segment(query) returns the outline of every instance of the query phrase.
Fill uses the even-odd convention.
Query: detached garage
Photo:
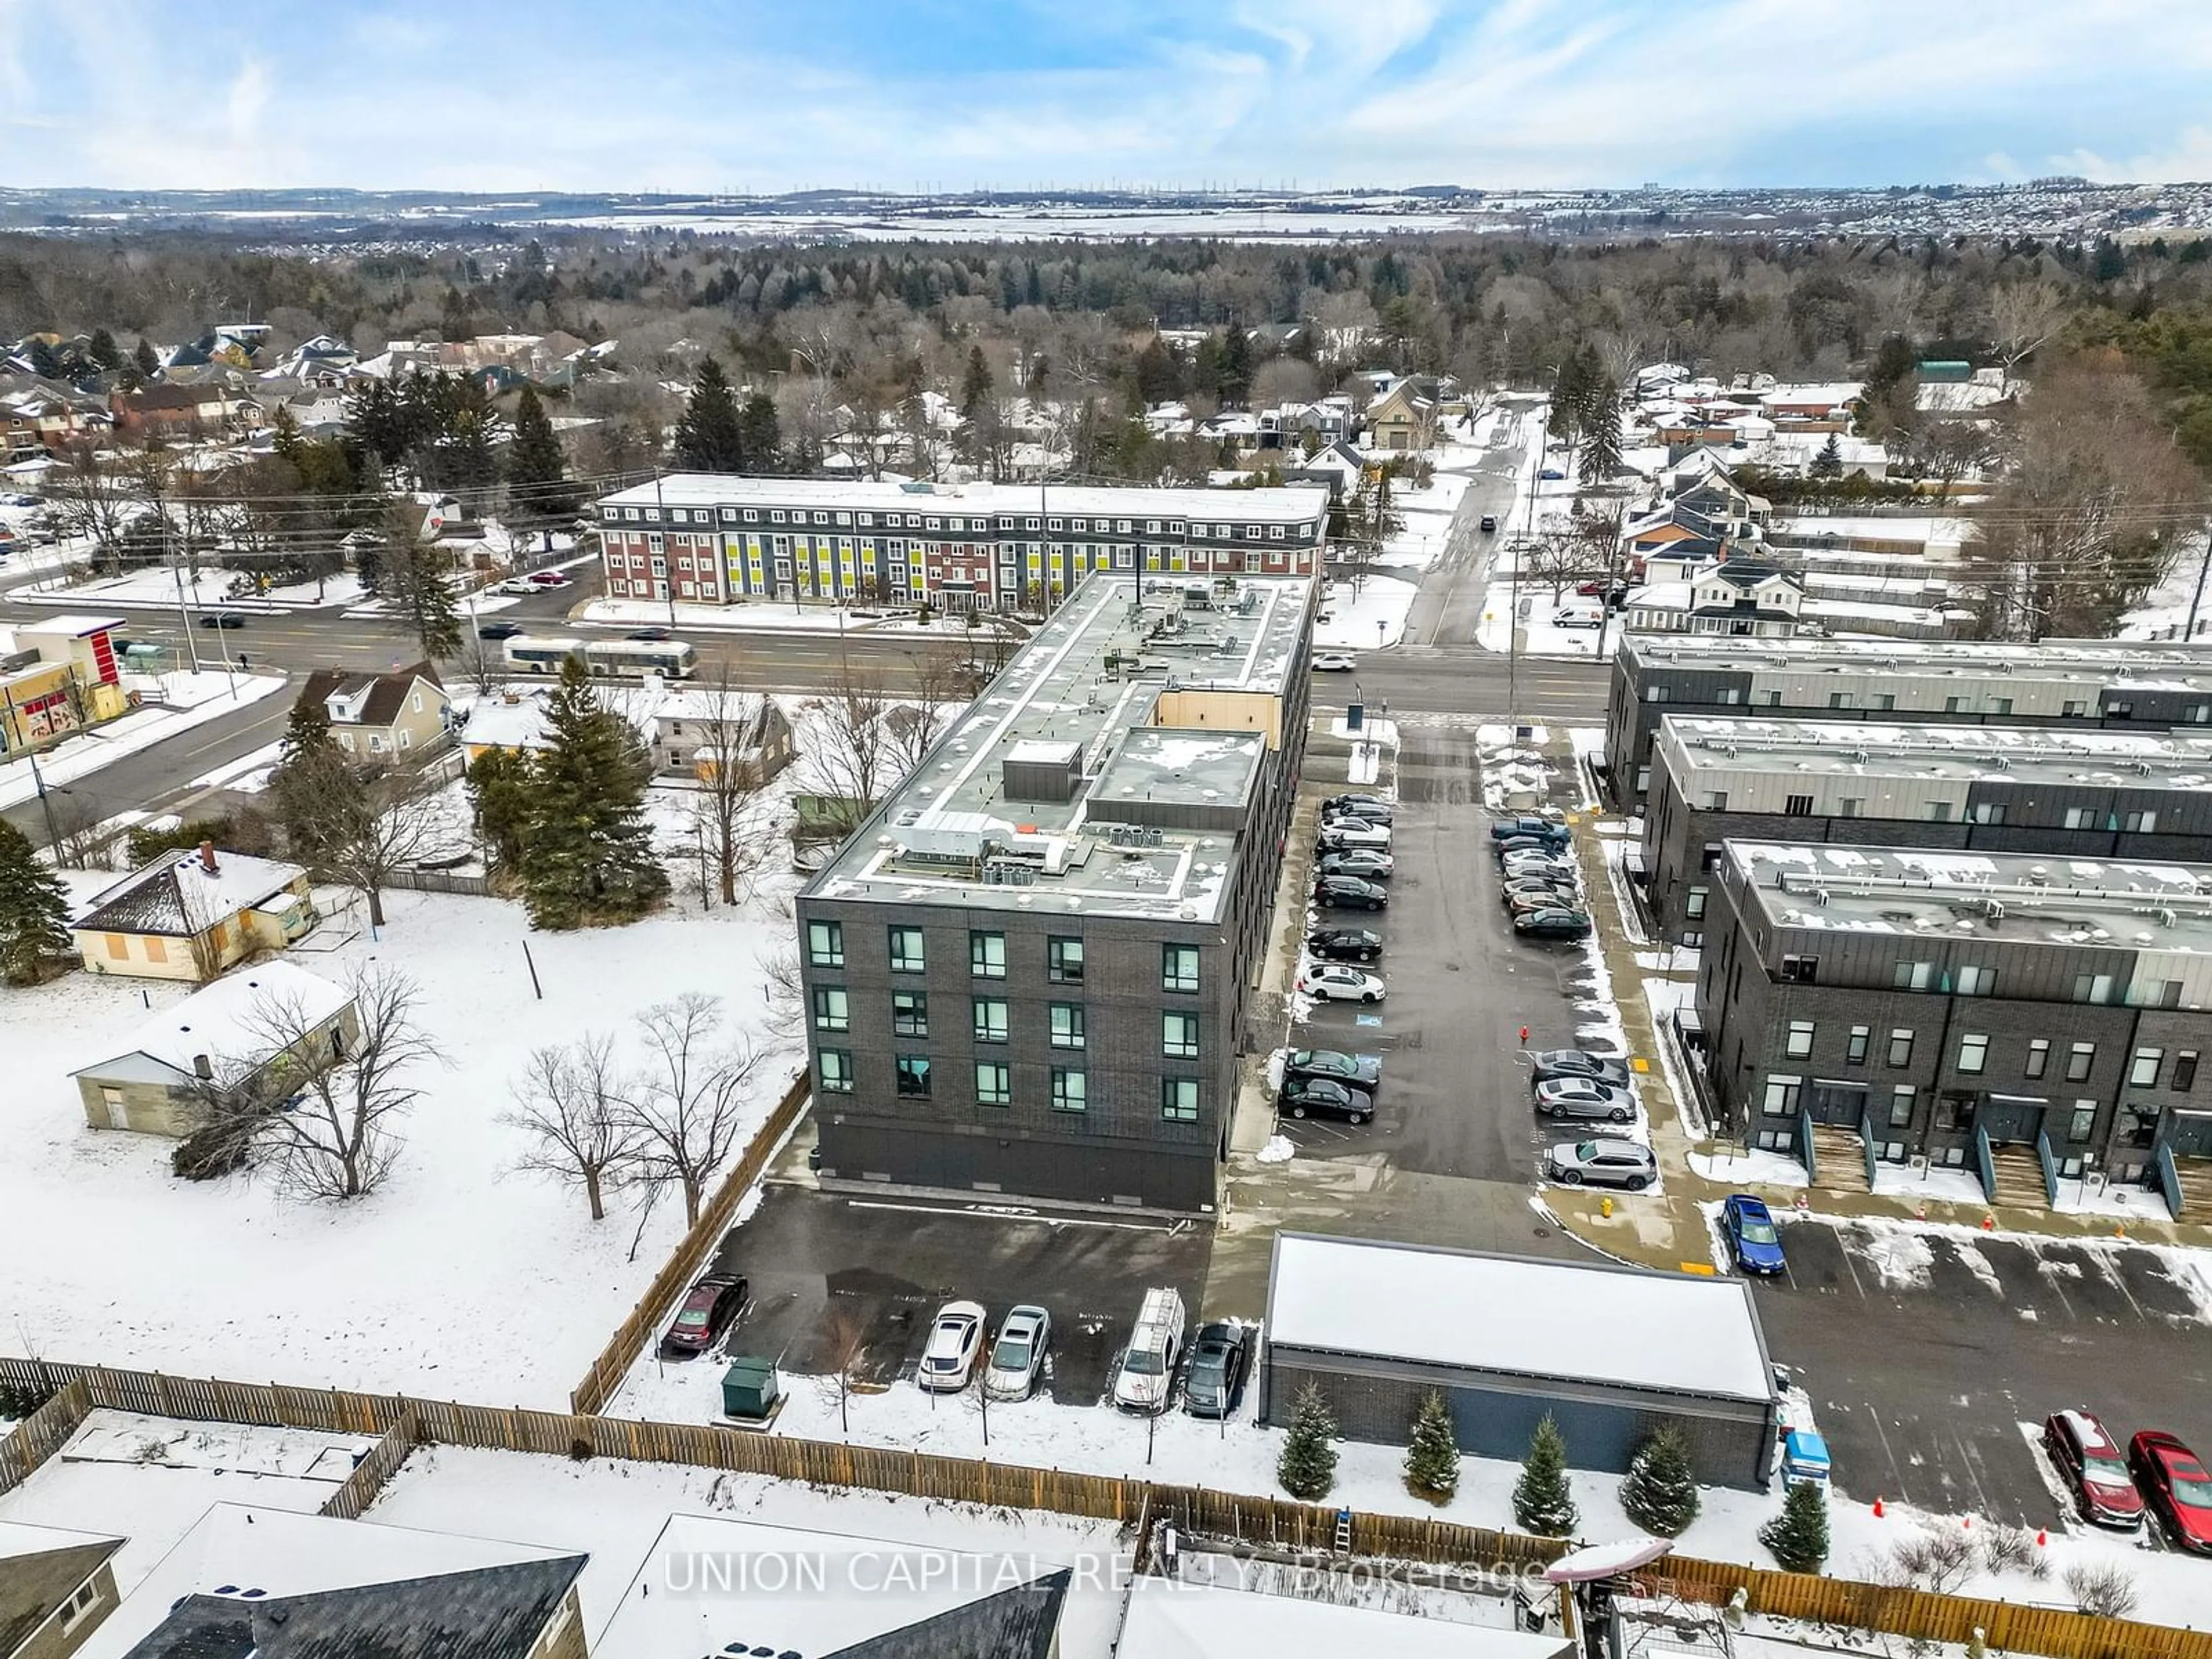
[[[1518,1461],[1543,1415],[1555,1418],[1575,1468],[1621,1473],[1651,1429],[1669,1420],[1682,1429],[1701,1482],[1753,1490],[1768,1485],[1781,1405],[1750,1291],[1741,1280],[1309,1235],[1280,1234],[1274,1243],[1260,1407],[1263,1422],[1286,1425],[1305,1382],[1317,1383],[1348,1438],[1404,1444],[1423,1395],[1435,1389],[1448,1399],[1462,1449],[1471,1455]]]

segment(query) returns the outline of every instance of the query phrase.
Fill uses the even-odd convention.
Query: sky
[[[2189,0],[0,0],[0,185],[195,189],[331,185],[423,190],[750,192],[854,186],[899,191],[1081,185],[1375,187],[1451,183],[1486,188],[2002,182],[2062,173],[2107,180],[2212,179],[2212,3]]]

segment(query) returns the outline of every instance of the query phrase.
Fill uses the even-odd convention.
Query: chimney
[[[204,872],[212,876],[221,873],[212,841],[204,840],[199,843],[198,851],[200,861]]]
[[[213,1075],[211,1058],[209,1054],[203,1053],[194,1054],[192,1062],[195,1076],[203,1080],[211,1080]]]

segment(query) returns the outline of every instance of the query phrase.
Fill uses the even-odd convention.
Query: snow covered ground
[[[914,612],[889,608],[850,609],[815,605],[801,606],[769,603],[723,605],[678,601],[673,625],[680,630],[783,631],[835,636],[841,633],[910,635],[963,644],[972,639],[980,655],[988,655],[987,643],[996,631],[985,624],[969,628],[964,615],[939,614],[925,623]],[[600,598],[589,601],[574,614],[580,621],[624,626],[670,625],[670,607],[665,601]]]
[[[2117,636],[2126,640],[2154,641],[2181,638],[2188,626],[2200,581],[2207,568],[2207,536],[2199,532],[2182,538],[2166,574],[2140,606],[2124,616]],[[2204,603],[2196,605],[2195,639],[2202,641],[2212,628],[2212,584],[2206,585]]]
[[[1343,578],[1328,584],[1320,609],[1326,620],[1316,619],[1313,639],[1314,649],[1372,650],[1395,645],[1402,639],[1407,617],[1419,588],[1416,579],[1399,573],[1376,570],[1357,582]]]
[[[140,679],[148,682],[145,689],[162,697],[165,707],[143,708],[38,753],[40,774],[49,788],[88,776],[125,756],[143,750],[177,735],[284,690],[288,682],[282,677],[222,672],[180,671],[155,677],[124,676],[125,688],[137,689]],[[27,763],[15,762],[0,768],[0,808],[33,799],[37,789]]]
[[[228,592],[237,573],[210,566],[196,575],[167,566],[151,566],[115,576],[96,578],[64,588],[19,592],[14,596],[24,602],[94,611],[111,607],[175,611],[181,602],[193,611],[228,610],[244,612],[266,612],[337,608],[360,602],[359,578],[351,571],[335,574],[325,580],[271,588],[268,592],[231,597]]]

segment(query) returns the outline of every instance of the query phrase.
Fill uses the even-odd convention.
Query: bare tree
[[[2048,282],[2021,282],[1995,290],[1990,300],[1991,333],[2003,366],[2006,387],[2008,391],[2020,364],[2051,339],[2063,325],[2070,307],[2063,289]]]
[[[62,450],[43,487],[52,501],[58,527],[66,534],[91,539],[105,563],[114,561],[125,531],[143,508],[143,501],[135,485],[121,466],[88,440],[80,441]]]
[[[1549,586],[1555,605],[1567,586],[1589,579],[1604,570],[1605,561],[1595,554],[1591,538],[1579,522],[1567,514],[1547,514],[1534,537],[1523,542],[1519,552],[1522,581]]]
[[[958,650],[945,645],[910,654],[914,702],[894,705],[881,717],[887,753],[903,770],[911,771],[942,737],[957,709],[970,700],[974,673]]]
[[[382,896],[392,872],[443,850],[461,809],[447,802],[447,783],[441,770],[378,765],[362,769],[334,744],[325,742],[285,762],[273,787],[294,851],[319,875],[355,889],[365,900],[372,925],[385,925]]]
[[[525,1135],[526,1147],[516,1161],[516,1168],[583,1187],[593,1221],[605,1219],[605,1195],[629,1176],[641,1152],[643,1135],[631,1109],[632,1085],[616,1060],[612,1037],[589,1032],[572,1044],[544,1046],[533,1051],[521,1079],[511,1087],[516,1108],[499,1121]]]
[[[835,690],[807,705],[815,714],[808,758],[823,793],[852,803],[856,821],[875,805],[888,752],[889,732],[884,718],[892,705],[876,678],[861,671],[848,671]]]
[[[866,1325],[849,1307],[833,1304],[821,1325],[817,1363],[823,1366],[822,1384],[823,1392],[838,1405],[842,1432],[849,1433],[849,1401],[866,1345]]]
[[[651,1007],[636,1018],[649,1057],[623,1115],[640,1139],[635,1164],[641,1179],[658,1188],[672,1182],[681,1187],[688,1225],[697,1222],[708,1180],[730,1155],[744,1125],[751,1077],[762,1061],[759,1053],[743,1036],[733,1045],[716,1046],[722,1018],[720,998],[695,992]]]
[[[703,687],[696,681],[685,691],[686,721],[697,727],[701,738],[693,750],[693,770],[699,787],[693,807],[694,821],[702,833],[725,906],[737,904],[739,880],[757,870],[765,855],[765,838],[756,832],[753,808],[764,783],[764,757],[759,738],[765,714],[764,699],[732,685],[731,666],[726,660]]]
[[[73,789],[58,787],[46,792],[55,838],[51,848],[57,862],[76,870],[113,868],[114,854],[124,832],[109,823],[98,799]]]

